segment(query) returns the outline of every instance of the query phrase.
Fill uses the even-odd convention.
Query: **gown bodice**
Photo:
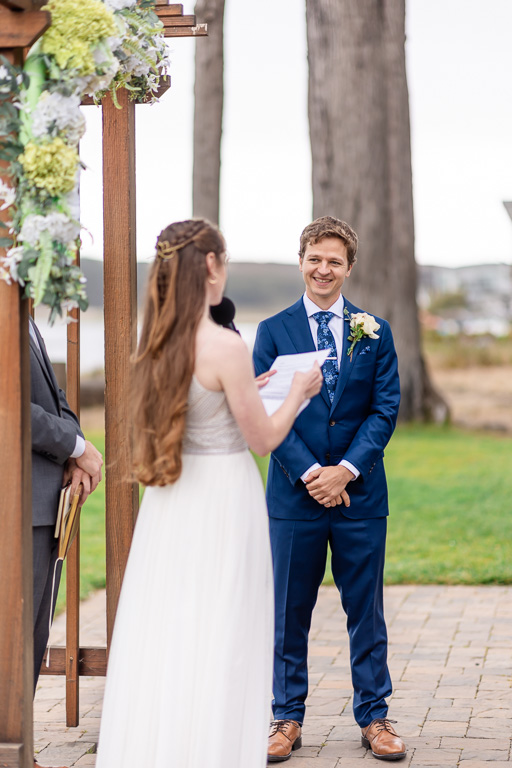
[[[231,412],[224,392],[209,390],[202,386],[194,375],[191,382],[188,400],[188,408],[186,420],[186,430],[183,445],[183,453],[190,454],[221,454],[234,453],[246,450],[247,445]]]

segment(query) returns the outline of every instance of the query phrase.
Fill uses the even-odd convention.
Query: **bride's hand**
[[[274,370],[270,370],[261,374],[254,379],[259,389],[263,388],[268,382],[271,376],[272,376],[278,371]]]
[[[311,370],[305,373],[301,372],[296,372],[293,379],[293,386],[302,389],[303,399],[312,398],[320,392],[323,381],[323,375],[318,363],[315,362]]]

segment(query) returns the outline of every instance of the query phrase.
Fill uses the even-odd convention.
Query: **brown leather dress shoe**
[[[393,728],[391,724],[397,722],[383,718],[379,718],[372,721],[368,727],[360,729],[362,734],[361,739],[362,746],[372,751],[372,754],[375,758],[385,760],[398,760],[404,758],[408,752],[405,744]]]
[[[278,762],[287,760],[291,757],[291,753],[302,746],[301,727],[298,722],[288,719],[272,721],[270,727],[268,754],[268,762]]]

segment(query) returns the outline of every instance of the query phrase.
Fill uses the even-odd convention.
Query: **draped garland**
[[[78,144],[85,131],[85,121],[79,107],[83,97],[92,95],[98,104],[109,90],[117,106],[116,90],[126,87],[135,101],[155,101],[160,78],[165,73],[168,63],[162,24],[153,10],[154,0],[68,0],[50,0],[44,8],[51,13],[51,26],[30,51],[22,71],[0,56],[0,159],[8,162],[8,174],[13,187],[0,180],[0,210],[8,209],[10,221],[6,224],[0,222],[0,247],[7,248],[5,257],[0,257],[0,278],[8,283],[17,282],[24,287],[24,295],[50,308],[50,322],[67,310],[76,307],[87,309],[86,280],[75,262],[80,232],[78,186],[80,167]]]

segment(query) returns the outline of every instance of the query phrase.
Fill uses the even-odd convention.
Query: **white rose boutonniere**
[[[379,337],[375,332],[380,328],[380,324],[376,322],[374,317],[365,312],[353,313],[350,318],[350,326],[351,330],[348,339],[351,344],[347,352],[351,360],[356,343],[360,341],[363,337],[368,337],[372,339],[378,339]]]

